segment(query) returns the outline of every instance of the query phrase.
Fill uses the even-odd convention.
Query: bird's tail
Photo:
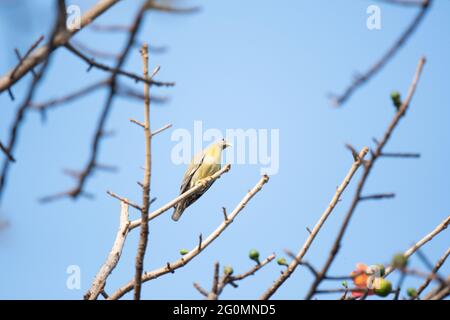
[[[172,215],[172,220],[177,221],[179,220],[181,216],[184,211],[184,208],[182,206],[178,205],[175,208],[175,209]]]

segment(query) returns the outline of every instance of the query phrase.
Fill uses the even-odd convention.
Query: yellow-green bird
[[[221,159],[222,151],[231,145],[223,139],[210,145],[205,149],[193,157],[187,169],[184,174],[182,183],[180,189],[180,194],[184,193],[206,178],[209,177],[221,169]],[[204,185],[206,186],[185,199],[179,202],[175,207],[174,213],[172,214],[172,218],[174,221],[178,221],[185,209],[189,206],[205,193],[210,188],[214,181],[212,181]]]

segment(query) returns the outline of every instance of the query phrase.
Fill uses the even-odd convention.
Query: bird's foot
[[[201,179],[197,181],[195,185],[198,185],[202,187],[206,187],[212,180],[212,178],[211,177],[208,177]]]

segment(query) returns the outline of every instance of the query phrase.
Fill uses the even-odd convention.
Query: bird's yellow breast
[[[202,163],[193,176],[191,182],[191,186],[195,185],[195,183],[202,179],[209,177],[221,169],[221,156],[222,150],[219,146],[213,145],[205,151]]]

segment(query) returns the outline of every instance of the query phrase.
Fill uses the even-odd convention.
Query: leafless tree
[[[90,197],[86,184],[96,170],[113,170],[111,165],[99,163],[100,144],[107,135],[105,126],[116,98],[121,96],[141,101],[143,108],[143,120],[129,119],[132,123],[143,129],[144,137],[144,176],[139,185],[142,190],[142,202],[138,203],[112,191],[108,191],[108,195],[118,200],[120,205],[118,230],[110,251],[84,296],[87,300],[95,300],[100,297],[112,300],[119,299],[129,292],[134,292],[134,299],[141,299],[141,287],[145,283],[172,273],[181,268],[185,267],[219,237],[233,222],[255,195],[260,192],[270,178],[264,174],[243,197],[230,213],[223,207],[223,221],[205,238],[201,233],[191,250],[183,252],[179,259],[167,263],[153,270],[145,271],[145,255],[152,256],[148,235],[152,232],[151,222],[184,200],[231,170],[229,163],[199,184],[156,209],[151,210],[152,142],[156,135],[171,128],[171,122],[153,131],[150,127],[153,103],[164,103],[167,97],[160,97],[151,93],[151,87],[174,86],[174,82],[159,81],[154,78],[159,73],[159,66],[150,72],[149,62],[152,52],[165,50],[139,41],[137,36],[149,10],[179,14],[194,12],[199,8],[182,8],[152,0],[143,1],[129,25],[100,25],[95,20],[107,11],[112,10],[119,0],[100,0],[82,15],[79,27],[67,27],[66,4],[64,0],[57,0],[53,27],[47,36],[40,36],[24,54],[15,49],[18,62],[12,69],[0,78],[0,93],[8,93],[12,102],[16,101],[13,86],[28,74],[32,75],[31,82],[16,110],[7,141],[0,142],[0,150],[4,156],[0,179],[0,198],[4,193],[8,177],[16,159],[14,152],[18,142],[21,129],[25,125],[24,118],[28,112],[40,112],[43,117],[51,110],[103,88],[108,92],[98,119],[91,143],[89,156],[83,170],[66,170],[75,180],[74,187],[40,198],[41,202],[50,202],[65,198]],[[367,195],[365,189],[366,183],[379,160],[393,158],[419,158],[420,154],[412,152],[394,152],[385,150],[401,121],[413,104],[413,99],[426,62],[425,57],[421,57],[404,100],[395,102],[396,112],[380,139],[374,139],[374,147],[362,147],[359,151],[351,145],[346,145],[351,154],[348,171],[314,226],[296,254],[286,249],[290,262],[281,257],[276,261],[284,270],[260,296],[262,300],[270,299],[300,266],[309,270],[314,279],[305,299],[311,299],[321,294],[342,293],[341,299],[366,299],[372,292],[370,287],[348,286],[320,289],[322,284],[340,280],[355,280],[361,273],[338,276],[330,274],[330,269],[341,249],[343,240],[358,206],[363,201],[391,199],[396,195],[390,191]],[[430,300],[444,299],[450,295],[450,278],[439,275],[439,271],[446,261],[450,253],[448,248],[435,263],[428,262],[421,249],[449,226],[450,219],[449,215],[434,229],[400,255],[407,261],[415,253],[427,262],[430,270],[425,272],[393,261],[378,278],[384,279],[394,272],[399,272],[401,276],[397,288],[388,292],[395,299],[399,298],[405,276],[423,276],[423,282],[414,293],[408,293],[411,300],[419,299]],[[35,95],[57,50],[66,50],[85,63],[89,71],[94,68],[105,72],[106,77],[100,81],[83,86],[70,93],[40,102],[34,102]],[[393,4],[420,8],[418,14],[396,42],[366,73],[357,77],[344,93],[333,98],[336,105],[342,105],[362,85],[383,68],[412,35],[431,7],[433,0],[384,0]],[[323,231],[323,227],[354,179],[358,180],[356,190],[323,266],[319,269],[305,259],[309,251],[314,249],[314,242]],[[235,275],[232,266],[226,266],[221,273],[219,261],[214,263],[211,290],[207,290],[195,281],[193,286],[206,299],[217,300],[228,285],[237,289],[239,282],[249,278],[276,258],[273,253],[260,262],[258,253],[252,258],[256,263],[246,271]],[[107,288],[107,281],[120,261],[128,234],[138,227],[140,231],[135,261],[135,271],[128,282],[117,288]],[[123,48],[119,54],[101,51],[74,39],[79,31],[88,27],[95,32],[119,32],[127,35]],[[124,65],[130,53],[140,47],[143,67],[142,74],[125,70]],[[135,86],[129,87],[120,82],[121,77],[135,80]],[[129,209],[140,211],[140,219],[130,220]],[[102,60],[113,60],[113,65],[107,64]],[[354,296],[348,293],[361,293]]]

